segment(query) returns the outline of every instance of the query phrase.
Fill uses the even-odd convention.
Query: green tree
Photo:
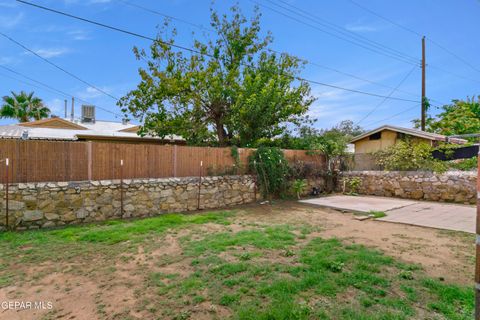
[[[138,86],[119,101],[122,111],[143,123],[141,134],[151,133],[162,137],[171,134],[180,134],[191,144],[208,144],[250,146],[260,139],[269,139],[280,135],[286,131],[288,124],[294,123],[299,124],[307,120],[306,113],[313,100],[308,83],[298,80],[297,76],[305,63],[290,55],[273,53],[267,49],[273,40],[269,32],[264,38],[260,34],[260,14],[257,7],[254,16],[249,22],[236,5],[231,9],[231,16],[224,15],[220,16],[215,10],[211,10],[211,26],[216,32],[215,38],[205,42],[194,40],[195,52],[180,52],[174,48],[176,31],[168,39],[160,36],[166,32],[164,28],[156,40],[150,47],[150,53],[134,48],[135,57],[147,61],[147,67],[139,70],[141,81]]]
[[[453,135],[473,133],[480,133],[480,104],[478,99],[467,99],[465,100],[453,100],[452,104],[442,106],[441,108],[442,112],[435,117],[428,117],[426,123],[426,131],[433,132],[445,135]],[[419,121],[415,119],[415,126],[419,127]]]
[[[38,120],[49,117],[50,113],[51,113],[49,108],[45,106],[40,98],[34,96],[34,92],[28,93],[22,91],[19,93],[11,92],[11,96],[3,96],[3,104],[0,108],[0,118],[9,118],[16,119],[21,122],[27,122],[31,120]]]
[[[414,142],[408,139],[399,141],[394,145],[384,150],[379,151],[374,154],[377,164],[384,168],[386,170],[392,171],[396,170],[403,171],[408,171],[425,170],[429,171],[442,172],[447,170],[447,164],[433,158],[432,153],[434,149],[430,144],[423,142]]]

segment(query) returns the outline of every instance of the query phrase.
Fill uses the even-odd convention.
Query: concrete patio
[[[476,210],[475,206],[434,202],[407,200],[393,198],[366,196],[357,196],[335,195],[330,196],[299,201],[303,203],[320,206],[357,213],[368,213],[371,211],[381,211],[385,212],[387,216],[376,220],[382,221],[401,223],[406,224],[464,232],[475,233]]]

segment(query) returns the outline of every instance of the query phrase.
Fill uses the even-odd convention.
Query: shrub
[[[380,151],[373,154],[378,165],[382,166],[386,170],[411,171],[422,170],[438,172],[443,172],[447,170],[447,164],[433,158],[432,153],[433,149],[429,144],[422,142],[412,142],[408,140],[400,141],[385,150]]]
[[[465,171],[468,171],[477,169],[478,163],[478,158],[476,157],[471,157],[473,158],[458,160],[460,161],[452,161],[449,163],[449,167],[453,169]]]
[[[284,196],[288,186],[289,167],[283,153],[279,148],[271,147],[259,147],[250,159],[250,165],[252,169],[258,176],[258,182],[261,191],[264,197],[275,195]]]
[[[362,181],[359,177],[354,177],[346,180],[346,184],[348,185],[349,190],[349,194],[353,195],[358,194],[359,189]]]
[[[304,179],[298,179],[294,181],[292,187],[294,192],[297,196],[298,199],[300,199],[300,195],[302,194],[305,189],[307,185],[307,181]]]

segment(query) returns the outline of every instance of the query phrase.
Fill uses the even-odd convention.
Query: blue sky
[[[325,1],[303,0],[288,0],[290,4],[320,18],[322,25],[275,6],[267,0],[257,0],[261,5],[263,31],[270,30],[274,37],[273,49],[288,52],[315,63],[307,65],[301,76],[309,79],[357,90],[387,95],[410,73],[393,97],[419,101],[421,78],[420,68],[396,59],[376,53],[338,38],[326,33],[333,33],[332,22],[343,37],[360,36],[375,41],[383,54],[390,48],[421,60],[421,40],[419,36],[404,30],[360,8],[348,0]],[[114,96],[119,97],[135,87],[139,80],[137,69],[142,65],[133,57],[132,46],[148,48],[148,41],[107,30],[27,6],[12,0],[0,0],[0,31],[29,47],[39,54]],[[373,0],[354,0],[362,5],[389,19],[431,39],[470,63],[474,69],[427,40],[427,96],[437,105],[479,94],[480,71],[478,32],[480,28],[480,0],[418,0],[391,1]],[[383,99],[312,84],[312,93],[318,98],[310,110],[311,116],[317,119],[316,128],[328,128],[345,119],[359,120],[372,113],[359,123],[368,129],[386,123],[411,127],[410,120],[418,117],[420,112],[419,103],[389,100],[379,106]],[[4,38],[0,36],[0,64],[98,106],[121,114],[114,100],[56,69]],[[30,0],[36,3],[154,37],[164,18],[124,4],[121,0]],[[210,0],[129,0],[145,7],[200,25],[208,27]],[[46,89],[33,87],[31,82],[0,67],[0,95],[19,90],[35,91],[57,115],[63,116],[64,96]],[[178,44],[192,46],[193,32],[202,39],[210,37],[209,33],[184,23],[171,21],[178,30]],[[214,5],[221,13],[236,2],[229,0],[218,0]],[[247,15],[251,15],[255,1],[241,0],[239,4]],[[322,68],[319,64],[380,84],[374,84]],[[114,120],[114,115],[98,109],[97,119]],[[271,10],[265,6],[281,11],[295,19],[287,17]],[[0,120],[2,124],[13,122],[8,120]],[[308,22],[310,26],[298,22]]]

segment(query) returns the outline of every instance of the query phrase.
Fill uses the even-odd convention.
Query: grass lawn
[[[247,207],[240,209],[190,215],[172,214],[137,221],[120,221],[55,230],[0,234],[0,300],[40,300],[53,302],[53,310],[7,312],[8,319],[55,319],[59,318],[82,319],[369,319],[472,319],[474,295],[472,287],[463,281],[451,281],[447,264],[443,277],[429,270],[428,262],[418,264],[411,253],[429,249],[430,243],[410,226],[392,226],[391,237],[383,239],[391,255],[352,232],[341,237],[330,234],[353,224],[355,229],[362,225],[350,215],[282,204],[267,208]],[[469,235],[440,232],[422,228],[424,234],[452,244],[451,255],[465,265],[458,273],[470,272],[474,247],[469,254]],[[372,228],[389,228],[390,224],[370,221],[363,225]],[[404,242],[415,245],[407,249],[397,245]],[[466,249],[465,256],[459,256],[460,248]],[[422,248],[415,248],[416,243],[425,243]],[[392,232],[405,231],[398,236]]]

